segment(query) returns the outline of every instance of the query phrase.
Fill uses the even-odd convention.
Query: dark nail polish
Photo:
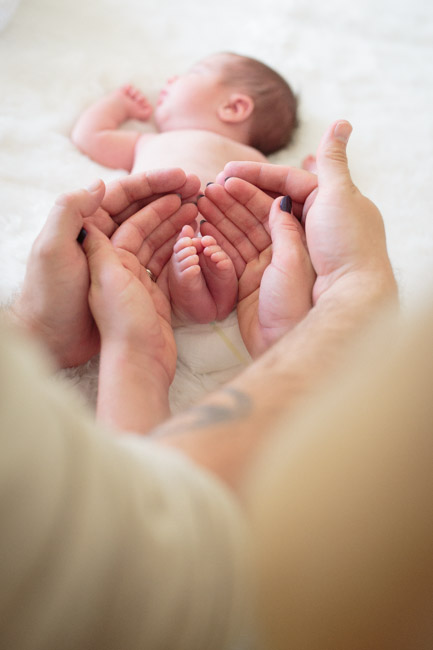
[[[281,199],[280,204],[280,209],[285,212],[291,213],[292,211],[292,201],[290,197],[289,196],[285,196]]]
[[[80,244],[82,244],[84,240],[87,235],[87,231],[83,228],[82,227],[77,237],[77,242]]]
[[[205,223],[206,223],[206,219],[205,221],[204,219],[200,221],[200,226]]]

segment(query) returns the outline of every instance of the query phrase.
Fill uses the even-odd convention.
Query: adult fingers
[[[183,201],[195,200],[200,190],[201,182],[199,178],[194,174],[187,174],[185,183],[180,187],[178,187],[175,191],[181,195]]]
[[[54,239],[60,238],[65,239],[72,240],[76,239],[83,225],[83,219],[92,215],[98,210],[105,192],[105,184],[100,180],[87,189],[82,189],[72,192],[66,193],[58,197],[48,216],[45,227],[43,229],[42,236]]]
[[[169,240],[178,235],[184,225],[191,225],[195,231],[197,227],[196,220],[198,212],[196,204],[182,204],[170,217],[165,220],[156,228],[152,232],[144,241],[138,255],[141,260],[142,257],[144,262],[147,259],[144,255],[144,250],[148,249],[153,252],[158,250]]]
[[[148,245],[144,244],[144,245],[138,256],[141,261],[141,264],[151,271],[158,279],[163,269],[170,259],[172,255],[174,246],[181,228],[182,227],[178,227],[172,236],[167,239],[160,245],[156,248],[152,248]],[[194,229],[196,226],[195,220],[188,224],[181,224],[184,225],[189,225]]]
[[[240,277],[245,269],[246,265],[245,261],[238,251],[217,228],[210,223],[203,221],[200,227],[201,234],[204,236],[209,235],[214,237],[217,242],[232,260],[238,278]]]
[[[104,279],[109,273],[112,268],[121,264],[120,260],[113,247],[111,242],[97,227],[92,224],[88,224],[88,232],[82,244],[83,249],[87,257],[92,284],[98,286],[104,284]]]
[[[248,162],[229,162],[224,169],[225,178],[233,176],[241,178],[267,192],[274,192],[278,195],[289,195],[295,203],[303,204],[308,195],[312,192],[317,185],[317,176],[308,171],[286,166],[277,165],[269,163]]]
[[[246,208],[262,224],[267,234],[269,229],[268,222],[270,210],[274,199],[279,197],[273,192],[267,192],[244,180],[234,177],[225,179],[224,187],[230,194],[234,198]],[[294,215],[301,219],[302,214],[303,204],[292,200],[292,210]],[[252,223],[247,223],[247,233],[251,230]],[[262,248],[270,244],[269,235],[265,244]]]
[[[268,223],[269,213],[272,203],[272,198],[254,185],[236,177],[226,179],[223,189],[217,184],[210,185],[206,190],[206,196],[217,202],[228,218],[237,224],[259,250],[263,250],[270,242],[268,231]]]
[[[183,170],[178,168],[149,171],[130,175],[117,180],[108,185],[103,207],[119,223],[132,214],[131,210],[143,207],[143,201],[147,203],[155,198],[168,193],[178,193],[183,200],[192,196],[198,191],[200,182],[196,176],[191,174],[187,176]]]
[[[227,218],[226,214],[212,201],[206,195],[199,199],[198,205],[200,212],[204,218],[216,228],[224,237],[226,241],[230,242],[231,246],[238,251],[245,263],[257,257],[258,251],[245,234],[231,219]],[[223,191],[223,188],[219,188]]]
[[[352,131],[352,127],[348,121],[340,120],[330,125],[321,139],[317,152],[317,171],[319,183],[319,187],[326,187],[337,184],[353,185],[349,170],[346,149],[349,138]]]
[[[197,214],[197,208],[195,204],[188,203],[181,205],[179,197],[172,195],[168,195],[153,202],[123,223],[114,234],[112,238],[113,245],[128,251],[136,255],[141,264],[145,265],[157,275],[166,260],[167,243],[172,241],[184,225],[191,224],[195,221]],[[149,265],[151,259],[155,267]],[[155,254],[160,251],[160,255]]]
[[[298,220],[292,213],[291,205],[282,196],[274,201],[272,207],[270,215],[270,228],[272,240],[272,245],[275,258],[279,260],[285,260],[290,258],[296,251],[300,251],[304,254],[307,247],[306,242],[305,232]]]
[[[181,206],[181,202],[179,197],[175,195],[169,194],[154,201],[137,212],[120,225],[112,237],[113,243],[117,247],[126,249],[135,254],[137,254],[145,240],[168,219],[178,212]]]

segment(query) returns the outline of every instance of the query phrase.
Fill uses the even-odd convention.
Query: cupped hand
[[[120,239],[136,228],[141,242],[148,236],[156,270],[166,254],[161,247],[167,243],[168,234],[174,222],[181,226],[190,223],[196,213],[195,205],[189,202],[198,190],[201,182],[193,175],[187,176],[180,168],[132,175],[113,182],[106,188],[101,180],[87,190],[80,190],[63,195],[58,198],[33,246],[28,262],[22,291],[10,309],[11,318],[20,326],[30,331],[48,347],[61,367],[74,366],[86,362],[99,351],[99,334],[88,304],[88,292],[90,283],[87,259],[77,239],[80,233],[84,237],[86,227],[92,223],[108,236],[115,234]],[[152,203],[157,199],[162,200],[164,195],[174,193],[179,196],[168,196],[166,202],[159,206],[158,219],[150,218],[150,223],[143,228],[148,212],[153,215]],[[138,216],[132,224],[126,220],[138,212]],[[171,225],[165,227],[164,222],[171,219]]]
[[[349,295],[367,296],[368,304],[396,298],[397,289],[386,246],[385,230],[382,217],[377,207],[356,188],[351,179],[347,164],[346,147],[352,128],[348,121],[340,120],[331,125],[322,138],[317,153],[317,176],[307,171],[274,165],[249,162],[230,162],[218,179],[230,191],[230,183],[235,183],[234,177],[250,182],[271,196],[278,194],[290,195],[293,202],[293,213],[302,223],[305,229],[306,244],[316,278],[312,287],[311,300],[313,306],[324,296],[332,297],[333,293],[342,301]],[[275,280],[268,282],[271,270],[259,296],[257,311],[267,312],[269,299],[276,287]],[[280,300],[281,309],[273,312],[276,324],[290,298],[288,291],[286,301]],[[298,266],[308,285],[307,276],[311,278],[307,264]],[[299,243],[290,249],[295,252],[298,260],[302,259],[302,249]],[[281,239],[276,230],[272,238],[275,246]],[[251,335],[245,345],[251,345]],[[262,338],[262,342],[265,346],[268,342]]]
[[[145,266],[140,263],[136,255],[123,249],[116,249],[107,237],[94,226],[90,226],[83,245],[88,261],[91,280],[89,295],[89,305],[101,336],[101,347],[133,350],[134,357],[162,388],[166,393],[173,379],[176,365],[176,347],[171,326],[171,311],[169,302],[155,283],[150,278]]]
[[[225,180],[224,187],[215,183],[206,188],[206,196],[199,201],[199,208],[206,221],[201,227],[203,233],[212,234],[233,260],[239,279],[238,320],[241,333],[246,346],[252,356],[256,357],[304,317],[311,307],[311,294],[315,276],[308,254],[303,228],[293,213],[292,203],[287,199],[282,203],[285,209],[281,209],[281,197],[275,200],[269,195],[275,193],[263,191],[245,180],[233,177]],[[302,205],[299,199],[305,199],[317,182],[313,175],[290,168],[291,186],[299,200],[294,209],[301,215]],[[239,165],[248,172],[250,179],[257,182],[260,170],[263,179],[263,166],[267,171],[269,166],[258,163],[229,163],[233,167]],[[283,179],[287,179],[289,171],[285,168]]]

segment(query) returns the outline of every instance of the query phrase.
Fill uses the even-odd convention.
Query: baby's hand
[[[125,101],[130,119],[134,119],[142,121],[147,121],[150,117],[153,111],[153,107],[144,95],[133,85],[128,84],[121,87],[117,92],[120,97]]]

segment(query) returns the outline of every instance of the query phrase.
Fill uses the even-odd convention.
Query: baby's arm
[[[75,145],[84,153],[100,164],[117,169],[121,168],[131,171],[133,165],[135,145],[141,133],[137,131],[119,130],[120,125],[130,119],[145,121],[151,117],[152,107],[145,97],[136,89],[128,84],[104,97],[85,110],[78,120],[72,132],[71,138]]]

